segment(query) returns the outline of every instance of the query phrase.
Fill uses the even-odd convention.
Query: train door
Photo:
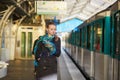
[[[113,79],[111,80],[120,80],[120,10],[118,11],[114,14],[113,21],[113,25],[112,29],[114,30],[114,33],[112,33],[112,55],[111,53],[112,57],[114,57],[113,66],[114,66],[113,69]]]
[[[119,62],[120,58],[120,12],[119,10],[117,14],[116,12],[115,19],[115,40],[116,44],[115,42],[115,49],[116,47],[115,51],[116,49],[115,56],[117,60],[115,66],[117,68],[115,72],[115,76],[117,73],[118,75],[114,77],[117,77],[114,79],[120,80],[120,60]]]
[[[31,30],[22,30],[21,35],[21,49],[20,58],[23,59],[31,59],[32,57],[31,48],[32,50],[32,34],[33,34]]]

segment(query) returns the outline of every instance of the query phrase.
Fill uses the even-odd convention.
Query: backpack
[[[34,56],[35,55],[37,50],[38,45],[41,40],[39,36],[39,40],[38,38],[34,44],[33,51]]]

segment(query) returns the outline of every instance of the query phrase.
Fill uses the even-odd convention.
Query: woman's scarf
[[[45,35],[41,37],[40,38],[40,42],[41,40],[44,45],[45,45],[46,49],[47,47],[50,52],[50,56],[51,55],[55,54],[56,50],[56,48],[53,42],[52,43],[54,36],[48,36],[47,34]]]
[[[55,54],[56,50],[56,48],[53,42],[52,43],[54,36],[48,36],[47,34],[43,36],[40,36],[39,39],[40,40],[38,40],[36,45],[35,46],[34,53],[36,53],[39,41],[40,42],[41,42],[45,45],[46,49],[47,47],[50,52],[50,56],[51,55]]]

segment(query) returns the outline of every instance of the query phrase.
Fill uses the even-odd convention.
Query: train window
[[[120,13],[118,13],[117,15],[116,13],[115,20],[116,20],[115,23],[115,32],[116,30],[115,35],[115,39],[116,45],[115,43],[116,47],[115,45],[116,49],[116,54],[120,54]]]
[[[78,41],[78,43],[79,41],[78,46],[80,46],[80,29],[78,33],[78,39],[79,37]]]
[[[72,32],[70,41],[72,45],[75,45],[76,41],[75,40],[75,32]]]
[[[85,26],[82,30],[82,47],[86,48],[87,46],[87,41],[86,39],[87,35],[86,37],[87,31],[85,30],[87,30]]]
[[[78,30],[77,29],[75,37],[76,41],[76,45],[79,46],[80,44],[80,38],[79,34],[80,36],[80,31]]]
[[[80,36],[79,34],[80,38],[80,42],[79,44],[81,47],[82,36],[81,37],[82,33],[81,28],[80,30],[80,34],[79,32]]]
[[[75,32],[73,32],[72,35],[72,41],[71,41],[73,45],[75,45],[75,41],[76,43],[75,38]]]
[[[100,24],[95,24],[94,29],[94,47],[95,51],[96,51],[100,52],[101,48],[100,43],[101,45],[102,32],[102,28]]]
[[[70,43],[73,44],[72,40],[73,38],[73,31],[71,34]]]
[[[90,40],[91,35],[90,37],[92,28],[91,26],[87,26],[87,49],[90,49],[90,44],[91,38]]]

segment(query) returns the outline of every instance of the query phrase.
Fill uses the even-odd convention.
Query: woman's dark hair
[[[50,27],[48,26],[51,25],[55,25],[55,23],[53,22],[49,22],[46,24],[46,28]]]

